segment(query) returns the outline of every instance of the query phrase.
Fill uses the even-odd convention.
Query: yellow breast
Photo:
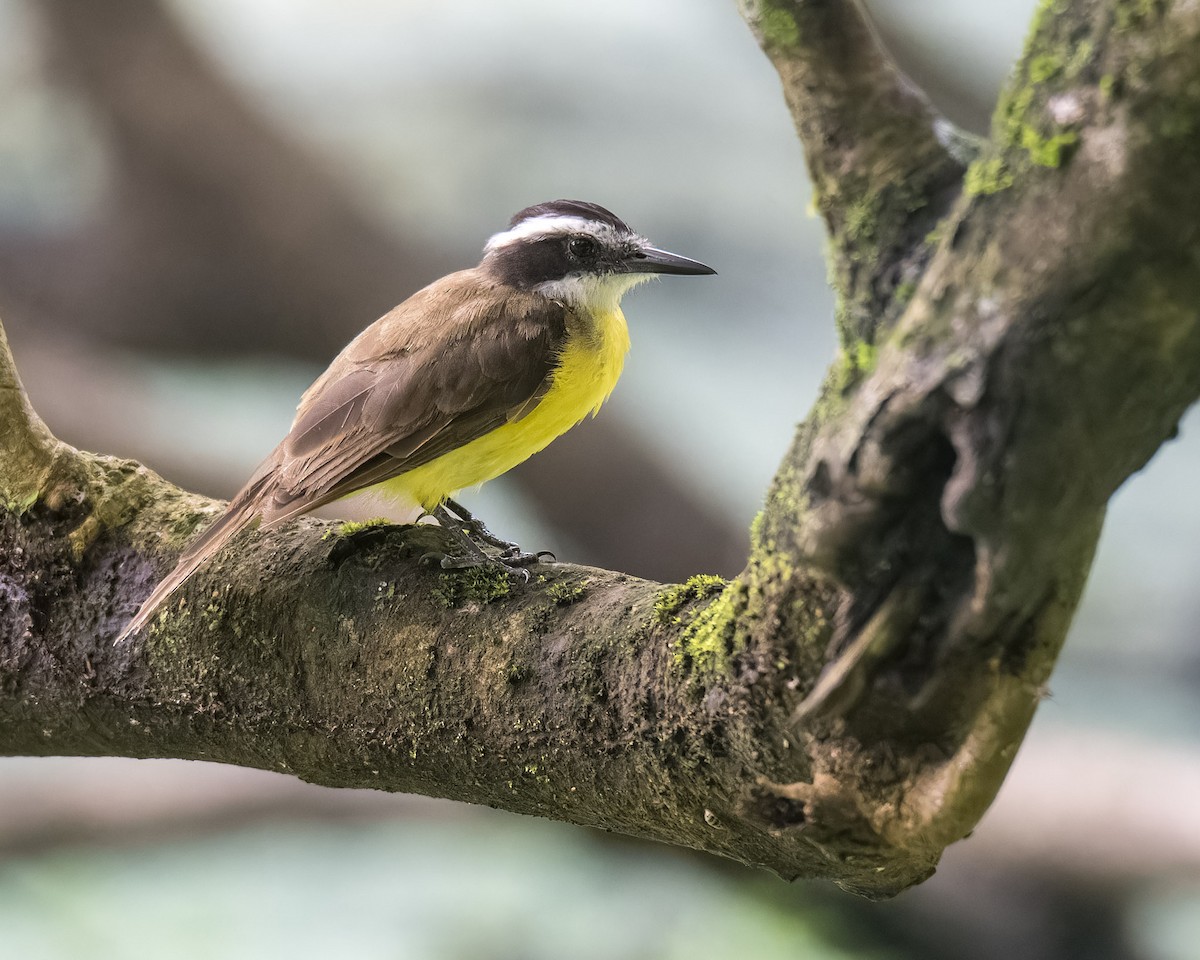
[[[477,486],[504,473],[542,449],[589,414],[595,414],[610,395],[620,375],[630,344],[626,319],[618,306],[595,316],[589,330],[570,333],[553,375],[552,385],[538,405],[523,418],[501,426],[487,434],[375,488],[386,495],[430,509],[458,490]]]

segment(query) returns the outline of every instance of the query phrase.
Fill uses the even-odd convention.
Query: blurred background
[[[600,201],[663,246],[714,264],[717,278],[656,283],[626,300],[635,345],[619,389],[603,414],[467,501],[499,532],[568,560],[612,566],[661,580],[741,569],[750,519],[835,347],[831,302],[802,157],[773,72],[729,0],[508,0],[93,0],[0,0],[0,311],[30,396],[57,435],[81,447],[139,458],[182,486],[228,497],[288,427],[298,395],[351,335],[421,285],[477,260],[483,241],[523,205],[560,196]],[[274,774],[186,762],[0,758],[0,956],[25,958],[158,957],[564,958],[1183,958],[1200,957],[1200,593],[1200,511],[1193,492],[1200,459],[1193,416],[1178,439],[1116,496],[1088,592],[1051,690],[999,799],[974,836],[951,849],[934,879],[888,904],[868,904],[821,884],[793,884],[708,857],[446,802],[312,787]],[[1018,51],[1035,1],[877,0],[868,3],[893,54],[956,122],[983,133],[998,89]],[[376,515],[379,507],[352,503],[337,512]]]

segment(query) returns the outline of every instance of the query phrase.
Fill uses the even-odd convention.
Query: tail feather
[[[118,645],[146,625],[165,601],[230,540],[244,529],[261,523],[264,529],[272,529],[288,521],[394,475],[394,467],[389,463],[355,475],[349,482],[336,483],[322,493],[311,488],[292,493],[281,491],[277,484],[277,469],[281,447],[265,460],[244,488],[232,500],[224,513],[187,546],[173,571],[158,584],[114,642]]]
[[[191,543],[183,553],[173,571],[158,584],[117,638],[114,644],[119,644],[146,625],[165,601],[177,590],[209,559],[239,532],[257,523],[261,517],[260,495],[267,477],[250,486],[237,496],[224,513]]]

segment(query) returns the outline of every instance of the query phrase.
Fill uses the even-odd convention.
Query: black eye
[[[571,255],[580,260],[588,260],[593,258],[597,252],[597,244],[595,240],[586,236],[577,236],[571,238],[568,242],[568,250]]]

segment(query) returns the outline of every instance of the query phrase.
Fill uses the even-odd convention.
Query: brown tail
[[[146,625],[161,605],[197,570],[239,532],[258,523],[262,516],[260,495],[271,479],[269,474],[242,490],[229,505],[225,512],[191,543],[183,553],[173,571],[158,584],[114,642],[119,644]]]

